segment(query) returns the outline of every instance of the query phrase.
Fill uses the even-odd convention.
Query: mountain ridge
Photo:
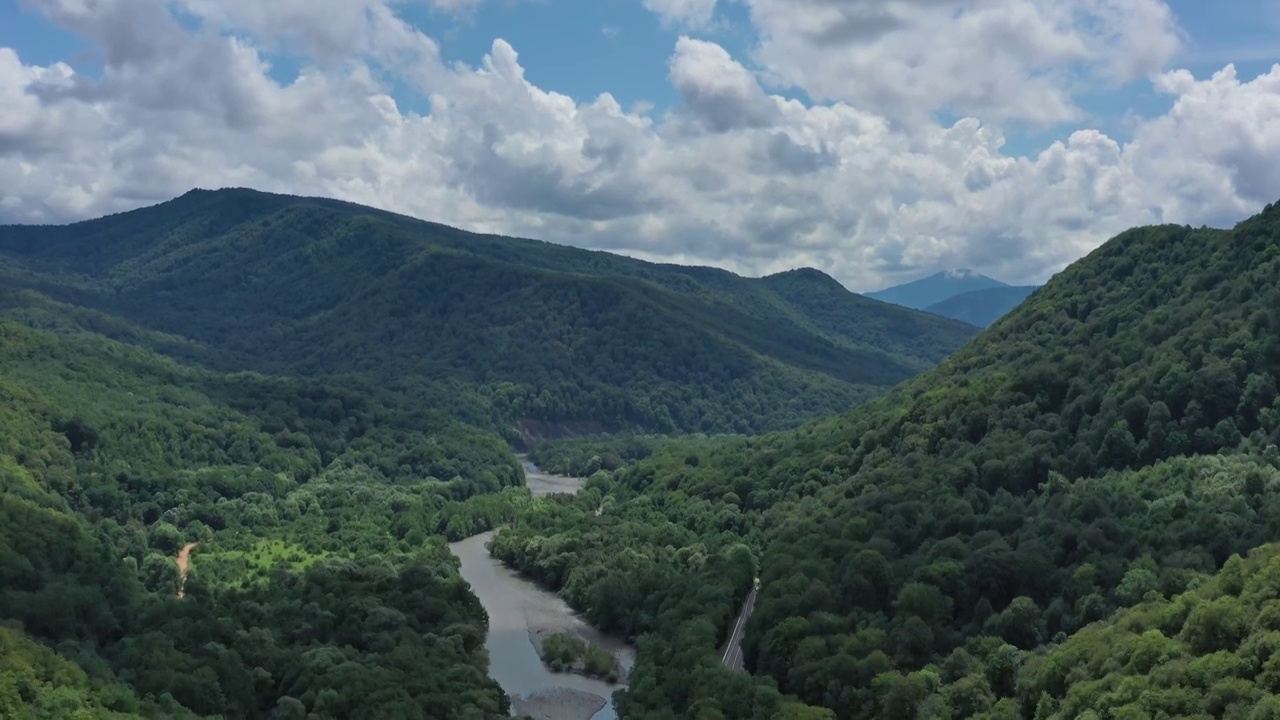
[[[929,276],[869,293],[864,293],[867,297],[923,311],[928,307],[965,292],[1008,286],[1005,283],[967,269],[941,271]]]
[[[744,278],[719,269],[664,265],[534,240],[477,234],[337,200],[227,189],[193,191],[161,204],[65,226],[0,226],[0,269],[12,286],[33,289],[57,300],[118,316],[139,327],[182,336],[208,349],[205,359],[221,368],[316,374],[366,373],[394,383],[417,377],[471,383],[504,395],[509,420],[602,421],[606,426],[663,431],[757,431],[782,427],[856,404],[938,361],[974,334],[965,324],[869,303],[815,270],[786,280]],[[799,295],[790,300],[774,290],[781,285]],[[811,296],[824,296],[831,307],[819,307]]]

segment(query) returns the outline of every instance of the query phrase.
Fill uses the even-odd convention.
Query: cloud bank
[[[480,231],[532,236],[656,260],[712,264],[752,275],[814,265],[861,291],[947,267],[972,267],[1012,282],[1037,282],[1130,225],[1155,222],[1230,224],[1280,196],[1280,67],[1243,79],[1231,65],[1206,78],[1167,67],[1183,41],[1169,7],[1152,0],[744,0],[759,40],[750,58],[737,58],[712,41],[685,36],[675,43],[666,72],[682,103],[661,115],[628,111],[608,93],[582,103],[529,83],[515,48],[498,38],[478,67],[445,63],[435,41],[401,19],[398,2],[379,0],[33,0],[32,7],[99,48],[101,67],[38,66],[7,47],[0,52],[0,221],[60,223],[161,201],[195,187],[238,186],[341,198]],[[1144,83],[1172,102],[1168,113],[1136,120],[1124,143],[1088,126],[1075,98],[1081,87]],[[1004,151],[1008,128],[1064,122],[1077,124],[1038,153],[1017,157]],[[716,3],[645,0],[650,8],[689,29],[710,21]],[[285,82],[274,78],[268,59],[281,53],[297,57],[302,71]],[[429,99],[429,112],[411,112],[397,102],[391,81]],[[467,10],[475,1],[433,0],[440,11]]]

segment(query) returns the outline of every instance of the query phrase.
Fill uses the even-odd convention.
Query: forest
[[[497,528],[490,553],[561,596],[594,625],[634,641],[638,660],[616,702],[623,719],[800,720],[843,718],[1280,718],[1272,648],[1280,646],[1280,594],[1273,590],[1280,516],[1280,205],[1226,230],[1168,225],[1130,229],[1068,268],[984,332],[852,296],[813,270],[749,280],[707,269],[660,266],[528,241],[467,234],[342,204],[228,190],[67,228],[0,228],[0,395],[0,715],[18,717],[501,718],[509,698],[487,674],[486,616],[444,543]],[[543,469],[588,477],[580,494],[532,498],[511,446],[526,444]],[[761,587],[743,644],[747,674],[724,669],[718,652],[756,578]],[[533,426],[592,434],[543,442],[527,432]],[[173,558],[193,543],[195,561],[184,582]],[[352,279],[345,288],[324,270],[339,262]],[[577,648],[551,648],[568,665]],[[635,352],[661,336],[660,353]]]
[[[115,712],[147,716],[476,717],[506,714],[507,697],[485,674],[485,617],[442,544],[507,524],[532,501],[510,446],[523,446],[541,434],[619,428],[748,432],[790,426],[868,399],[934,363],[974,334],[971,327],[862,300],[823,275],[756,281],[709,269],[662,266],[538,242],[470,234],[348,204],[243,191],[194,192],[165,205],[66,227],[0,227],[0,469],[6,525],[0,534],[0,616],[12,627],[12,646],[41,671],[14,671],[14,701],[39,717]],[[74,680],[75,701],[35,711],[54,674]],[[184,584],[173,558],[193,542],[196,560]],[[835,319],[809,312],[831,301],[855,310]],[[54,668],[41,647],[55,648],[66,668]]]
[[[507,715],[508,698],[487,675],[486,616],[460,576],[442,537],[460,526],[499,522],[503,516],[488,506],[528,501],[520,466],[498,437],[364,389],[249,374],[223,375],[191,368],[139,348],[82,333],[59,335],[0,319],[0,614],[6,626],[0,633],[0,716],[20,718],[114,717],[243,717],[494,718]],[[180,577],[173,559],[185,543],[199,543],[182,601],[175,598]]]
[[[68,323],[222,371],[252,370],[276,375],[356,376],[502,430],[524,419],[597,431],[753,433],[788,428],[845,410],[932,366],[974,336],[977,327],[863,298],[815,269],[753,279],[710,268],[663,265],[531,240],[474,234],[346,203],[238,190],[194,191],[164,204],[67,226],[0,226],[0,282],[73,307],[72,313],[22,311],[44,322]],[[39,304],[29,300],[0,299],[0,304]]]
[[[1072,673],[1044,681],[1045,665],[1089,645],[1099,623],[1124,623],[1126,609],[1195,592],[1234,557],[1272,541],[1280,527],[1280,403],[1276,390],[1280,354],[1280,206],[1226,231],[1171,226],[1134,228],[1067,269],[1023,305],[933,370],[842,416],[759,438],[612,439],[555,443],[537,451],[550,468],[594,472],[588,493],[571,501],[533,503],[495,542],[494,553],[560,592],[593,620],[640,640],[638,677],[623,698],[628,717],[758,717],[785,692],[843,718],[1000,717],[1269,717],[1270,691],[1252,673],[1237,663],[1232,675],[1165,675],[1172,698],[1217,692],[1211,704],[1157,706],[1117,675],[1110,658],[1095,665],[1113,689],[1146,703],[1126,714],[1108,708],[1092,678]],[[715,658],[748,580],[724,574],[720,559],[734,547],[759,556],[761,591],[743,643],[754,689],[725,692]],[[1244,653],[1245,632],[1271,604],[1241,602],[1204,623],[1225,622],[1226,645],[1191,641],[1179,647],[1187,663],[1207,665],[1213,653]],[[1201,630],[1161,625],[1166,636],[1192,637]]]

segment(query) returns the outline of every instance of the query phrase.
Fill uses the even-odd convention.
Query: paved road
[[[741,644],[747,623],[754,610],[754,606],[759,583],[757,578],[751,591],[746,598],[741,609],[730,636],[722,653],[722,662],[725,667],[736,672],[745,672]]]

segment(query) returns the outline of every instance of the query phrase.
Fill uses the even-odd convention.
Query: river
[[[634,663],[634,650],[620,639],[603,634],[586,624],[557,596],[526,580],[490,556],[485,546],[494,533],[489,532],[449,545],[461,563],[461,574],[469,583],[489,616],[489,632],[486,643],[490,658],[490,674],[512,698],[515,711],[546,720],[612,720],[615,716],[611,702],[611,694],[623,686],[568,673],[552,673],[542,662],[530,637],[531,633],[570,632],[596,643],[614,654],[626,674]],[[545,474],[522,457],[529,488],[534,496],[542,496],[554,493],[577,493],[583,480]]]

